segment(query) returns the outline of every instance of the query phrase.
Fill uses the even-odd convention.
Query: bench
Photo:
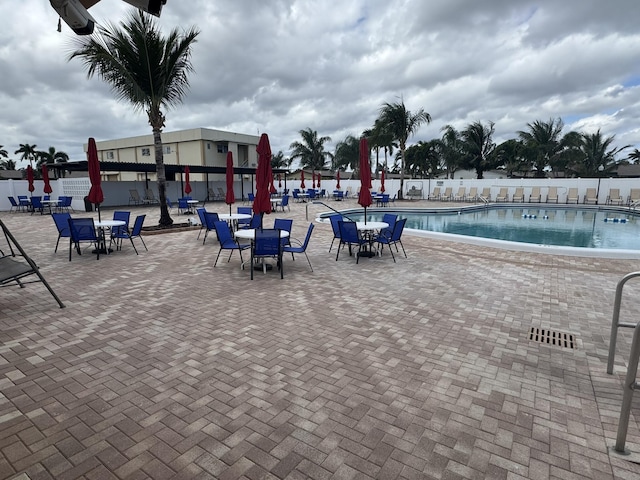
[[[43,283],[62,309],[65,306],[42,275],[35,263],[25,252],[17,242],[4,223],[0,219],[0,224],[11,253],[4,255],[0,249],[0,287],[5,287],[15,282],[22,288],[28,283],[34,283],[39,282]],[[22,279],[31,275],[35,275],[38,279],[33,279],[25,282]],[[21,255],[16,255],[14,251],[14,247],[19,251]]]
[[[423,193],[422,189],[416,189],[412,187],[412,188],[407,191],[406,196],[407,198],[412,199],[422,199],[423,197]]]

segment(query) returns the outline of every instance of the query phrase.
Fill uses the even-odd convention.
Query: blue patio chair
[[[281,230],[288,232],[290,236],[291,235],[293,220],[289,219],[276,218],[274,221],[274,229]],[[289,238],[290,237],[282,238],[283,245],[287,245],[290,243]]]
[[[42,202],[41,204],[42,197],[40,196],[32,196],[31,199],[31,214],[35,213],[36,209],[37,210],[42,214],[44,209]]]
[[[352,256],[352,245],[358,245],[358,251],[356,255],[357,260],[356,263],[359,263],[360,252],[362,251],[362,247],[369,244],[367,239],[361,237],[360,233],[358,230],[355,222],[345,221],[340,220],[338,223],[340,231],[340,244],[337,249],[336,262],[338,259],[341,247],[347,244],[349,251],[349,255]]]
[[[207,229],[206,220],[205,218],[206,208],[201,207],[196,209],[196,211],[198,215],[201,227],[199,231],[197,239],[199,239],[200,236],[203,229]]]
[[[53,213],[52,216],[55,224],[58,231],[58,236],[55,248],[54,253],[56,252],[59,244],[60,238],[70,238],[70,229],[68,221],[72,216],[67,212],[64,213]]]
[[[13,196],[8,196],[11,206],[10,211],[10,213],[15,210],[16,212],[20,210],[20,206],[16,200]]]
[[[44,195],[43,198],[43,200],[48,201],[50,200],[50,195]]]
[[[309,200],[312,200],[316,198],[316,190],[312,189],[308,189],[307,191]]]
[[[241,261],[243,264],[242,251],[246,249],[251,248],[251,244],[241,244],[235,240],[228,224],[224,221],[216,221],[214,224],[220,247],[218,254],[214,263],[214,267],[216,266],[219,257],[222,250],[230,250],[230,253],[228,261],[229,262],[234,250],[239,251]]]
[[[251,220],[249,217],[248,219],[238,220],[237,220],[236,224],[237,228],[248,228],[248,226]],[[252,208],[250,207],[237,207],[237,213],[239,214],[252,215]]]
[[[125,221],[125,225],[119,226],[115,226],[111,228],[111,234],[110,243],[115,240],[116,245],[116,249],[121,249],[122,239],[125,238],[129,238],[129,230],[130,212],[126,211],[119,211],[115,210],[113,214],[113,220]]]
[[[329,218],[332,227],[333,235],[334,235],[330,246],[329,252],[331,252],[331,250],[335,240],[338,239],[339,241],[339,246],[340,244],[340,231],[338,222],[344,220],[344,219],[345,218],[338,214],[334,214],[336,215],[331,215]]]
[[[299,190],[298,192],[295,188],[292,193],[293,199],[300,203],[301,199],[298,194],[299,194]]]
[[[283,194],[282,200],[276,204],[276,210],[280,207],[284,213],[285,206],[290,212],[289,201],[289,195],[285,194],[284,196]]]
[[[183,197],[178,199],[178,213],[186,213],[190,211],[190,207],[188,201],[188,199]]]
[[[205,222],[205,233],[203,241],[203,245],[205,244],[207,236],[210,231],[215,231],[215,222],[219,221],[219,217],[218,213],[214,212],[206,212],[206,210],[204,214]]]
[[[253,214],[248,224],[239,225],[239,227],[247,229],[254,229],[261,228],[262,226],[262,215],[258,214]]]
[[[247,196],[247,204],[252,204],[254,201],[255,197],[253,193],[248,193]]]
[[[72,205],[72,196],[62,196],[60,197],[59,198],[59,207],[60,211],[74,211]]]
[[[309,226],[304,242],[300,242],[299,240],[295,239],[290,239],[290,244],[283,247],[283,253],[291,253],[295,261],[294,254],[298,253],[303,253],[307,259],[311,270],[313,273],[313,269],[309,258],[306,252],[312,232],[315,226],[311,223]]]
[[[251,279],[253,280],[254,263],[256,259],[272,258],[276,258],[278,267],[280,271],[281,280],[283,277],[283,264],[282,259],[283,249],[280,229],[263,229],[259,228],[255,230],[255,236],[251,246]],[[266,273],[266,264],[263,263],[263,272]]]
[[[70,233],[69,254],[69,261],[71,261],[72,253],[72,247],[74,247],[80,256],[82,253],[80,245],[83,242],[87,242],[94,245],[97,253],[96,259],[98,260],[100,255],[100,239],[97,234],[93,218],[72,218],[70,216],[68,220]]]
[[[383,194],[378,198],[377,202],[377,206],[386,207],[389,205],[389,199],[390,195],[388,194]]]
[[[169,209],[172,209],[174,206],[172,202],[169,197],[165,197],[166,202]]]
[[[399,252],[397,244],[400,244],[403,250],[406,259],[407,257],[406,252],[402,243],[401,238],[406,221],[406,218],[399,220],[395,223],[392,233],[389,236],[388,232],[381,231],[379,235],[376,238],[376,242],[380,244],[382,253],[384,245],[388,245],[393,258],[394,264],[396,262],[394,254],[392,250],[392,245],[395,245],[397,253]]]
[[[29,210],[31,206],[30,202],[27,196],[23,195],[18,195],[18,203],[21,208],[25,211]]]
[[[143,214],[137,216],[134,222],[134,226],[132,228],[130,232],[129,237],[137,255],[138,252],[133,241],[134,238],[138,238],[142,243],[146,251],[148,250],[142,236],[142,231],[143,223],[147,215]]]
[[[395,214],[386,213],[383,216],[382,222],[387,223],[389,226],[383,229],[378,233],[381,235],[385,234],[383,235],[391,236],[392,233],[396,222],[397,220],[397,215]]]

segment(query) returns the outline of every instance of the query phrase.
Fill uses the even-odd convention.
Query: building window
[[[114,153],[113,151],[110,151],[106,152],[106,158],[109,160],[113,160],[114,158]]]
[[[217,144],[217,152],[220,153],[227,153],[228,151],[228,145],[226,144]]]
[[[150,156],[150,148],[143,148],[141,149],[142,153],[142,156]]]
[[[211,148],[211,144],[209,143],[207,143],[207,149],[210,150]]]
[[[166,154],[170,154],[171,152],[171,147],[169,146],[163,146],[163,153]]]

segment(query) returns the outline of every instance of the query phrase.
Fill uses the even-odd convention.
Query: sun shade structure
[[[231,151],[227,152],[226,165],[226,188],[225,203],[229,205],[229,212],[231,215],[231,205],[235,203],[234,184],[234,173],[233,156]]]
[[[372,203],[372,199],[370,190],[371,186],[371,176],[369,158],[369,151],[367,139],[363,137],[360,139],[359,152],[359,163],[361,186],[358,198],[358,203],[364,208],[364,212],[365,224],[366,222],[366,210]]]
[[[271,150],[269,140],[267,134],[263,133],[256,149],[258,156],[258,165],[256,175],[256,191],[255,198],[253,202],[253,212],[260,215],[271,213],[270,188],[270,182],[272,177],[271,162]]]
[[[95,139],[91,137],[88,142],[88,162],[89,178],[91,183],[91,187],[87,198],[89,202],[95,204],[98,212],[98,218],[100,222],[100,211],[99,206],[104,200],[104,196],[101,184],[100,166]]]

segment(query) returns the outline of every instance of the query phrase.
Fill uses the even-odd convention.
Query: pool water
[[[542,245],[600,249],[640,250],[640,216],[624,210],[589,208],[529,208],[525,207],[513,208],[495,208],[489,207],[470,211],[449,211],[445,213],[392,211],[384,212],[367,212],[367,218],[371,220],[381,220],[384,213],[395,213],[401,218],[407,218],[406,228],[436,232]],[[349,219],[362,220],[363,216],[349,213]]]

